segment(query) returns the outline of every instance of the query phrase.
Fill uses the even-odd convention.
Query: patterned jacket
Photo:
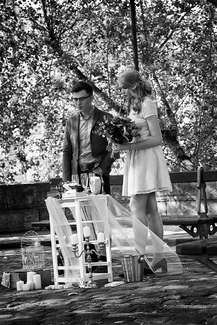
[[[79,113],[75,112],[67,121],[65,131],[63,147],[63,181],[71,181],[71,174],[77,174],[78,158],[78,137],[79,117]],[[102,170],[104,175],[110,176],[109,175],[113,163],[115,159],[110,157],[110,152],[108,152],[106,148],[108,143],[105,138],[94,133],[97,128],[96,123],[97,121],[101,122],[105,119],[102,117],[110,114],[105,112],[104,112],[96,108],[95,107],[93,115],[93,123],[90,138],[92,153],[92,157],[101,157],[98,165]]]

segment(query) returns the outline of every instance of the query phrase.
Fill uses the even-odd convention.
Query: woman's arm
[[[139,150],[146,149],[161,145],[162,143],[162,136],[158,120],[157,116],[153,115],[147,118],[146,119],[150,132],[150,133],[149,137],[144,140],[138,142],[126,144],[125,145],[115,144],[115,151],[135,150]]]

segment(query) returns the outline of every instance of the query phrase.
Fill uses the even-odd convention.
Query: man
[[[72,175],[80,175],[83,173],[93,173],[102,176],[104,183],[104,189],[105,193],[110,194],[110,179],[109,175],[112,163],[114,162],[106,148],[108,144],[106,138],[100,136],[95,133],[97,127],[96,122],[100,122],[104,121],[103,117],[109,114],[104,112],[93,106],[92,102],[93,100],[93,89],[91,85],[84,81],[80,81],[75,83],[72,89],[73,99],[75,110],[72,116],[68,120],[66,124],[63,148],[63,180],[64,182],[72,180]]]

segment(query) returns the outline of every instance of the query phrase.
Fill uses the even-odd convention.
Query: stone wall
[[[168,216],[177,216],[197,215],[197,210],[198,208],[197,203],[198,191],[196,183],[186,183],[182,184],[181,183],[177,184],[172,184],[174,190],[170,193],[157,193],[157,199],[159,211],[161,215]],[[211,182],[206,184],[206,192],[208,208],[208,215],[217,214],[217,182]],[[121,192],[122,190],[121,181],[118,181],[116,185],[112,185],[111,189],[111,193],[114,198],[126,207],[128,207],[129,199],[125,197],[122,197]],[[201,212],[205,211],[203,205],[201,205]]]
[[[48,213],[45,204],[45,200],[50,189],[50,183],[30,183],[28,184],[0,185],[0,233],[25,232],[31,229],[31,223],[34,221],[40,221],[48,219]],[[161,215],[169,216],[196,215],[197,213],[197,183],[186,183],[184,184],[173,184],[173,192],[165,195],[158,193],[157,198],[159,210]],[[111,195],[120,203],[128,209],[129,198],[122,197],[122,177],[111,177]],[[208,215],[217,214],[217,182],[207,183],[206,191],[208,202]]]
[[[41,220],[48,219],[48,215],[44,200],[45,200],[50,187],[49,183],[43,183],[38,183],[21,184],[7,185],[0,185],[0,233],[4,233],[19,232],[27,231],[31,229],[31,222]]]
[[[158,193],[157,199],[159,208],[160,214],[167,216],[175,216],[196,215],[198,208],[198,196],[199,194],[196,183],[187,183],[183,184],[172,184],[173,188],[173,192],[166,195]],[[217,214],[217,182],[207,183],[206,189],[206,193],[208,210],[208,215]],[[204,210],[203,204],[201,204],[201,212],[205,211]],[[202,203],[204,202],[202,199]]]

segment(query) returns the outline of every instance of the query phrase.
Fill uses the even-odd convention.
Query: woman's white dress
[[[152,148],[140,150],[134,150],[126,152],[126,159],[124,167],[123,192],[122,193],[123,196],[131,196],[137,194],[147,194],[152,192],[165,191],[172,192],[172,187],[166,163],[161,146],[157,146]],[[138,127],[141,127],[140,133],[141,137],[137,138],[136,142],[142,141],[150,136],[150,132],[146,118],[154,115],[157,116],[157,108],[155,103],[148,97],[146,97],[142,104],[141,113],[136,113],[132,111],[129,116],[135,122]]]

